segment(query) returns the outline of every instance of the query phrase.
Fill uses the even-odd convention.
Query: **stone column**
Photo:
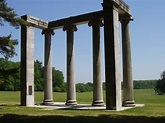
[[[88,25],[91,26],[92,26],[93,38],[93,100],[92,105],[95,106],[104,106],[102,86],[102,82],[101,67],[101,57],[100,40],[100,26],[103,26],[102,20],[97,19],[93,21],[90,21]]]
[[[129,25],[129,21],[132,19],[129,17],[123,17],[119,20],[121,21],[122,29],[122,41],[123,63],[123,106],[134,106],[134,97],[133,86],[132,73],[132,69],[131,52],[130,36]]]
[[[33,106],[34,104],[34,28],[30,26],[21,26],[21,106]],[[21,17],[25,20],[27,20],[27,16],[23,16]]]
[[[67,96],[66,105],[77,105],[76,94],[75,82],[74,69],[74,31],[78,31],[77,30],[76,26],[71,24],[71,25],[64,26],[63,30],[67,32]]]
[[[55,35],[54,34],[53,30],[52,30],[46,29],[48,30],[43,30],[42,33],[43,34],[45,35],[45,47],[44,62],[44,68],[45,66],[44,75],[44,102],[43,100],[44,105],[52,105],[53,103],[53,95],[52,86],[53,88],[52,83],[52,52],[51,39],[51,35]]]
[[[114,2],[115,1],[109,0],[103,0],[103,10],[104,28],[104,36],[105,54],[105,72],[106,90],[106,109],[109,110],[120,110],[121,108],[121,80],[120,61],[120,51],[119,32],[119,17],[118,8]]]

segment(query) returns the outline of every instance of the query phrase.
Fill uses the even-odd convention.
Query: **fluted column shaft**
[[[77,30],[76,26],[71,24],[71,25],[64,26],[63,30],[66,31],[67,35],[67,96],[66,105],[77,105],[76,94],[75,80],[75,76],[74,69],[75,71],[74,64],[74,31],[78,31]]]
[[[122,41],[123,57],[123,106],[134,106],[134,96],[133,87],[132,72],[132,68],[131,51],[130,35],[129,26],[130,18],[126,17],[122,17],[121,21],[122,27]]]
[[[52,83],[52,52],[51,39],[51,35],[55,35],[54,34],[53,30],[43,30],[42,33],[43,34],[45,35],[45,47],[44,62],[44,69],[45,67],[44,71],[45,69],[44,74],[44,103],[45,105],[49,105],[53,104],[53,93],[52,86],[53,88]]]
[[[104,106],[103,96],[102,89],[102,81],[101,68],[102,70],[101,65],[101,57],[100,40],[100,27],[104,25],[103,24],[101,20],[97,19],[96,20],[90,21],[88,25],[91,26],[92,26],[93,43],[93,100],[92,105],[95,106]]]

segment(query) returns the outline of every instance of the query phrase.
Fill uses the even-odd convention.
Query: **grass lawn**
[[[145,104],[145,107],[141,108],[135,108],[123,111],[118,112],[114,111],[96,110],[44,110],[40,108],[36,108],[26,107],[19,106],[20,100],[20,92],[0,92],[0,123],[6,122],[7,123],[11,123],[9,122],[16,123],[21,122],[25,123],[28,122],[35,123],[37,122],[42,123],[46,122],[53,123],[81,123],[88,122],[92,123],[96,122],[107,123],[118,123],[122,122],[123,123],[127,122],[127,123],[131,122],[136,123],[156,123],[161,123],[165,122],[165,97],[164,95],[158,96],[160,95],[155,95],[154,90],[149,89],[146,89],[142,90],[134,90],[135,94],[135,99],[136,103],[143,104]],[[92,99],[92,92],[89,92],[85,93],[77,93],[77,99],[78,103],[90,103],[91,105]],[[66,100],[66,93],[54,93],[54,101],[57,102],[65,102]],[[43,101],[43,92],[35,92],[35,102],[38,103]]]

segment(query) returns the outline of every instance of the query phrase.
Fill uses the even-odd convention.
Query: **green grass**
[[[145,104],[145,107],[139,108],[135,108],[123,111],[118,112],[114,111],[96,110],[44,110],[40,108],[25,107],[19,106],[20,102],[20,92],[0,92],[0,123],[5,122],[10,122],[14,123],[21,122],[27,123],[25,122],[47,122],[51,123],[56,122],[56,123],[60,122],[65,123],[80,122],[92,122],[90,123],[99,122],[105,123],[108,122],[129,122],[140,123],[147,122],[149,123],[156,122],[160,123],[165,121],[165,97],[164,95],[158,96],[160,95],[155,95],[154,90],[149,89],[146,89],[142,90],[134,90],[136,103],[143,104]],[[78,103],[82,103],[83,104],[87,103],[91,104],[92,100],[92,92],[88,92],[84,93],[77,93],[77,99]],[[57,102],[65,102],[66,100],[66,93],[53,93],[54,101]],[[44,93],[42,92],[35,92],[35,103],[38,103],[43,101],[43,97]],[[105,96],[104,94],[104,98],[105,100]]]

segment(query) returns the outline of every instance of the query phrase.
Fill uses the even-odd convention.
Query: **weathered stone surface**
[[[33,106],[34,104],[34,31],[33,27],[28,27],[22,26],[21,29],[21,105],[24,106]],[[26,19],[25,17],[24,19]]]
[[[46,29],[48,30],[43,30],[42,33],[43,34],[45,35],[45,49],[44,64],[45,68],[44,75],[44,103],[43,101],[44,105],[50,105],[54,103],[53,100],[53,91],[52,87],[53,89],[52,82],[52,50],[51,35],[55,35],[54,34],[53,30],[52,30]]]
[[[74,16],[73,16],[66,18],[62,19],[49,22],[49,28],[56,29],[63,28],[65,24],[66,25],[70,25],[71,24],[78,25],[87,23],[91,20],[93,20],[93,18],[102,18],[102,11],[97,11],[95,12],[90,13]]]
[[[92,105],[95,106],[104,106],[103,96],[102,83],[101,66],[101,56],[100,39],[100,27],[103,26],[102,20],[98,19],[94,19],[96,20],[90,21],[88,25],[91,26],[92,26],[93,42],[93,100]]]
[[[27,23],[28,21],[31,25],[32,26],[40,29],[44,29],[48,28],[48,22],[45,21],[29,15],[23,15],[25,16],[21,16],[27,19]]]
[[[126,15],[125,19],[124,16],[121,20],[122,28],[122,45],[123,53],[122,51],[123,55],[123,106],[134,106],[134,98],[133,85],[132,72],[132,68],[131,51],[130,34],[129,27],[130,17],[129,19]]]
[[[74,65],[75,67],[74,60],[74,31],[77,31],[77,29],[75,25],[69,24],[71,25],[68,25],[64,26],[63,30],[65,31],[66,29],[67,39],[67,96],[66,105],[77,105],[76,96],[75,78],[75,72],[74,72],[75,70]]]
[[[131,10],[130,10],[130,7],[123,0],[113,0],[115,4],[116,3],[118,7],[119,10],[119,14],[126,13],[128,14],[131,15]],[[111,1],[111,0],[107,0],[107,1]],[[106,1],[106,0],[105,0]]]
[[[106,109],[109,110],[120,110],[121,108],[121,84],[120,61],[120,54],[119,29],[119,21],[118,23],[119,17],[118,8],[116,8],[113,4],[113,2],[111,2],[107,5],[106,3],[103,3],[104,19],[104,36],[105,54],[105,72],[106,90]]]

